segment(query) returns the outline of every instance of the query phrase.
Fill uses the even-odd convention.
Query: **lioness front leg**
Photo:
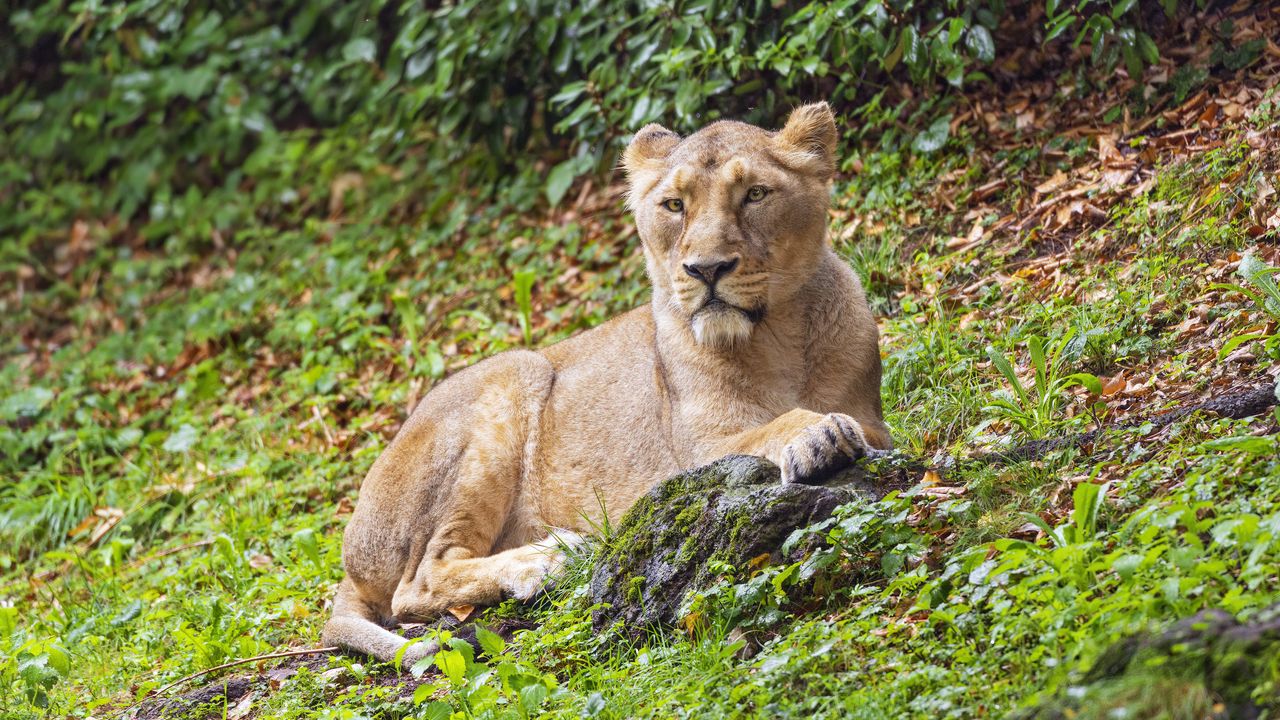
[[[756,455],[770,460],[781,468],[783,483],[799,482],[808,483],[818,482],[847,467],[866,454],[872,447],[861,424],[851,416],[840,413],[821,414],[803,409],[793,409],[763,426],[745,432],[733,437],[727,445],[726,452]]]

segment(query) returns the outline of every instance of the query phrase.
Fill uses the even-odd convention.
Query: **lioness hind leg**
[[[576,544],[580,539],[575,533],[563,532],[550,535],[543,540],[486,556],[467,556],[462,548],[454,548],[442,558],[423,562],[427,582],[401,586],[393,599],[392,608],[397,617],[431,617],[458,606],[495,604],[508,597],[524,600],[533,597],[550,576],[562,567],[566,558],[563,546]]]
[[[397,654],[408,642],[405,638],[384,628],[376,610],[362,599],[355,584],[348,577],[340,586],[336,597],[333,615],[326,624],[322,633],[322,642],[327,645],[336,645],[349,650],[370,655],[382,662],[391,662]],[[406,649],[402,657],[402,666],[409,667],[419,660],[436,652],[439,648],[436,642],[427,640],[418,642]]]
[[[467,429],[466,449],[455,465],[449,495],[420,562],[411,577],[401,581],[392,597],[391,610],[397,620],[431,619],[454,606],[495,604],[506,596],[527,598],[537,590],[545,576],[563,563],[563,555],[552,541],[530,542],[546,532],[523,482],[530,437],[537,437],[537,422],[551,384],[550,369],[541,358],[513,367],[515,373],[491,380],[491,385],[471,406],[472,425]]]

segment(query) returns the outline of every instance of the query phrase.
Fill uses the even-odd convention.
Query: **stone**
[[[707,590],[716,580],[715,566],[724,562],[740,567],[752,562],[783,562],[782,545],[795,530],[828,518],[839,505],[859,499],[877,500],[882,494],[855,468],[835,476],[827,485],[781,484],[779,468],[764,459],[746,456],[729,456],[712,464],[679,474],[655,486],[627,512],[616,531],[608,539],[588,585],[593,603],[603,605],[593,612],[593,625],[598,632],[613,628],[632,638],[649,628],[675,626],[680,608],[690,593]]]
[[[1260,702],[1254,693],[1261,685],[1274,681],[1273,669],[1280,660],[1280,603],[1261,610],[1244,622],[1221,610],[1208,609],[1170,625],[1163,631],[1137,634],[1107,647],[1084,676],[1082,682],[1063,696],[1011,715],[1011,720],[1055,720],[1062,718],[1118,717],[1117,712],[1134,719],[1166,717],[1171,700],[1183,708],[1203,706],[1197,716],[1251,720],[1280,708],[1280,700],[1272,688],[1271,697]]]

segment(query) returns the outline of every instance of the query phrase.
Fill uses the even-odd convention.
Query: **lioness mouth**
[[[764,318],[764,307],[749,308],[745,308],[729,303],[721,298],[713,295],[710,299],[705,302],[695,313],[695,315],[707,312],[736,311],[743,314],[747,319],[753,323],[758,323]]]

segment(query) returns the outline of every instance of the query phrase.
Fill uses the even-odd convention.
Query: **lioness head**
[[[621,161],[629,181],[628,205],[634,212],[658,306],[688,323],[698,344],[727,349],[747,339],[772,308],[782,305],[802,288],[826,243],[829,185],[834,172],[835,125],[832,113],[825,102],[800,107],[793,112],[782,130],[774,132],[734,121],[718,121],[685,138],[653,123],[639,130],[627,148]]]

